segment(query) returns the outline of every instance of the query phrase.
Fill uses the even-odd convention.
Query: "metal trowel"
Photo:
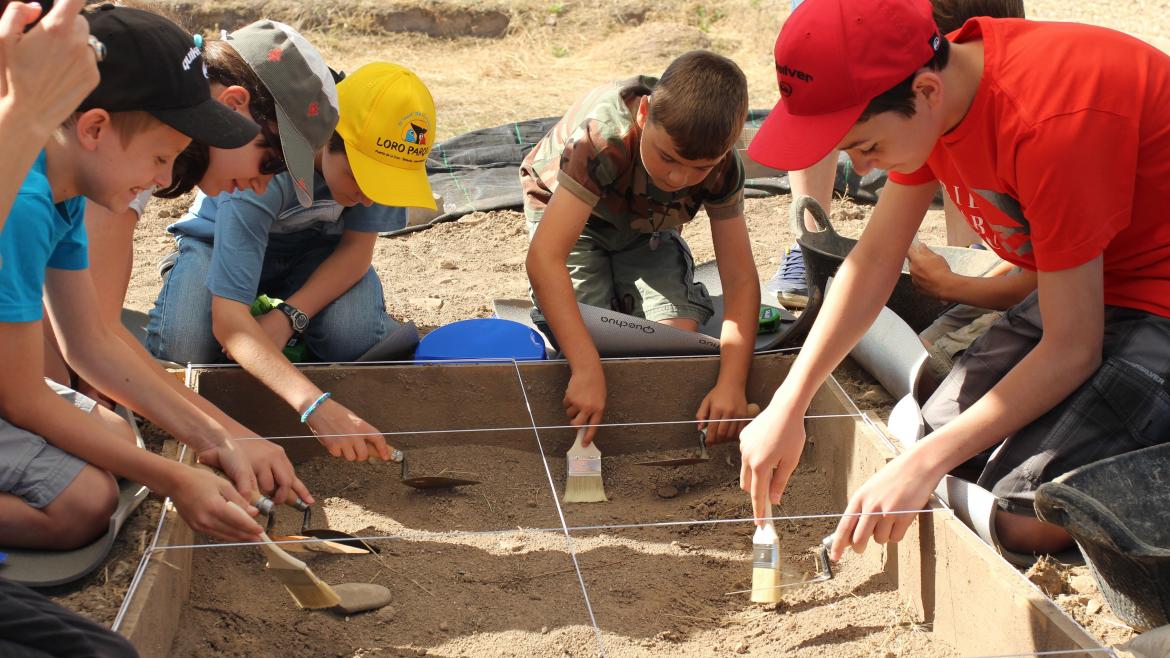
[[[263,495],[257,490],[253,490],[249,502],[256,507],[260,513],[266,516],[265,532],[273,541],[292,542],[301,542],[283,544],[285,551],[306,553],[311,552],[333,554],[364,554],[377,551],[374,547],[349,534],[329,529],[308,529],[311,518],[311,507],[294,492],[290,491],[284,504],[304,513],[300,535],[272,535],[276,520],[276,508],[280,504],[268,496]],[[197,467],[224,478],[222,473],[201,463]],[[302,541],[309,539],[318,539],[323,540],[318,542]]]
[[[636,462],[636,465],[662,467],[675,467],[698,464],[709,461],[710,457],[707,446],[707,427],[698,431],[699,453],[686,457]],[[760,413],[760,407],[754,403],[749,403],[747,409],[748,416],[753,418]]]
[[[334,554],[355,554],[378,553],[377,548],[350,534],[327,528],[309,528],[311,521],[311,506],[302,501],[295,493],[291,493],[285,504],[303,513],[302,524],[299,535],[271,535],[275,522],[275,509],[276,505],[272,499],[262,496],[252,502],[267,517],[266,530],[274,541],[290,541],[312,539],[319,539],[324,541],[283,544],[284,550],[291,552],[316,552]]]
[[[479,484],[479,481],[459,478],[447,477],[440,474],[429,476],[418,476],[410,477],[409,468],[405,455],[402,451],[395,449],[392,454],[392,461],[401,463],[401,484],[418,489],[430,489],[449,488]],[[381,463],[382,460],[371,457],[368,461],[372,463]]]
[[[692,465],[706,462],[710,460],[710,456],[706,444],[707,430],[705,428],[698,431],[699,452],[691,456],[669,459],[653,460],[636,462],[636,465],[661,467],[675,467],[687,465]]]
[[[401,480],[402,484],[418,489],[430,489],[451,488],[461,486],[479,485],[480,481],[444,476],[442,474],[426,476],[417,476],[411,477],[409,474],[409,465],[404,457],[402,461]]]

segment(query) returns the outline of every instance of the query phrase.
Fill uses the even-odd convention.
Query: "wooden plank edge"
[[[899,589],[905,599],[932,624],[933,631],[953,645],[969,652],[995,654],[1025,651],[1062,651],[1089,650],[1079,656],[1097,655],[1104,648],[1098,641],[965,524],[948,511],[920,515],[918,522],[897,547]],[[900,451],[900,444],[876,414],[866,413],[869,424],[881,437],[883,445]],[[932,494],[931,509],[950,509]]]
[[[192,549],[178,549],[156,552],[151,556],[128,608],[119,631],[132,642],[142,658],[165,658],[171,655],[171,650],[182,614],[188,602],[192,575]],[[163,510],[164,517],[157,541],[158,546],[193,544],[194,533],[182,519],[168,497]],[[177,441],[170,439],[163,454],[179,454]],[[193,463],[193,451],[186,451],[184,463]]]

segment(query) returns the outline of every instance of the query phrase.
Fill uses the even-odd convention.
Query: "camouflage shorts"
[[[566,263],[577,300],[582,303],[656,321],[677,318],[693,319],[701,325],[714,314],[714,304],[704,285],[694,280],[694,260],[689,248],[676,230],[661,231],[656,249],[651,247],[652,234],[598,230],[588,225],[569,254]],[[539,323],[544,319],[537,307],[532,318]],[[529,223],[530,236],[538,224]],[[538,307],[537,300],[533,297],[534,306]]]

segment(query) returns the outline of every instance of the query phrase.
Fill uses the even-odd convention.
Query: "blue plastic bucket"
[[[423,337],[419,343],[415,355],[416,360],[514,359],[519,360],[542,360],[547,358],[545,344],[539,333],[526,325],[514,321],[495,318],[480,318],[455,322],[436,329]]]

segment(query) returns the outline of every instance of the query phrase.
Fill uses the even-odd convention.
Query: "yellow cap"
[[[337,84],[340,114],[337,130],[344,141],[350,166],[363,193],[376,203],[390,206],[436,208],[427,177],[425,166],[435,133],[435,109],[431,94],[422,81],[410,70],[397,64],[378,62],[361,67]]]

